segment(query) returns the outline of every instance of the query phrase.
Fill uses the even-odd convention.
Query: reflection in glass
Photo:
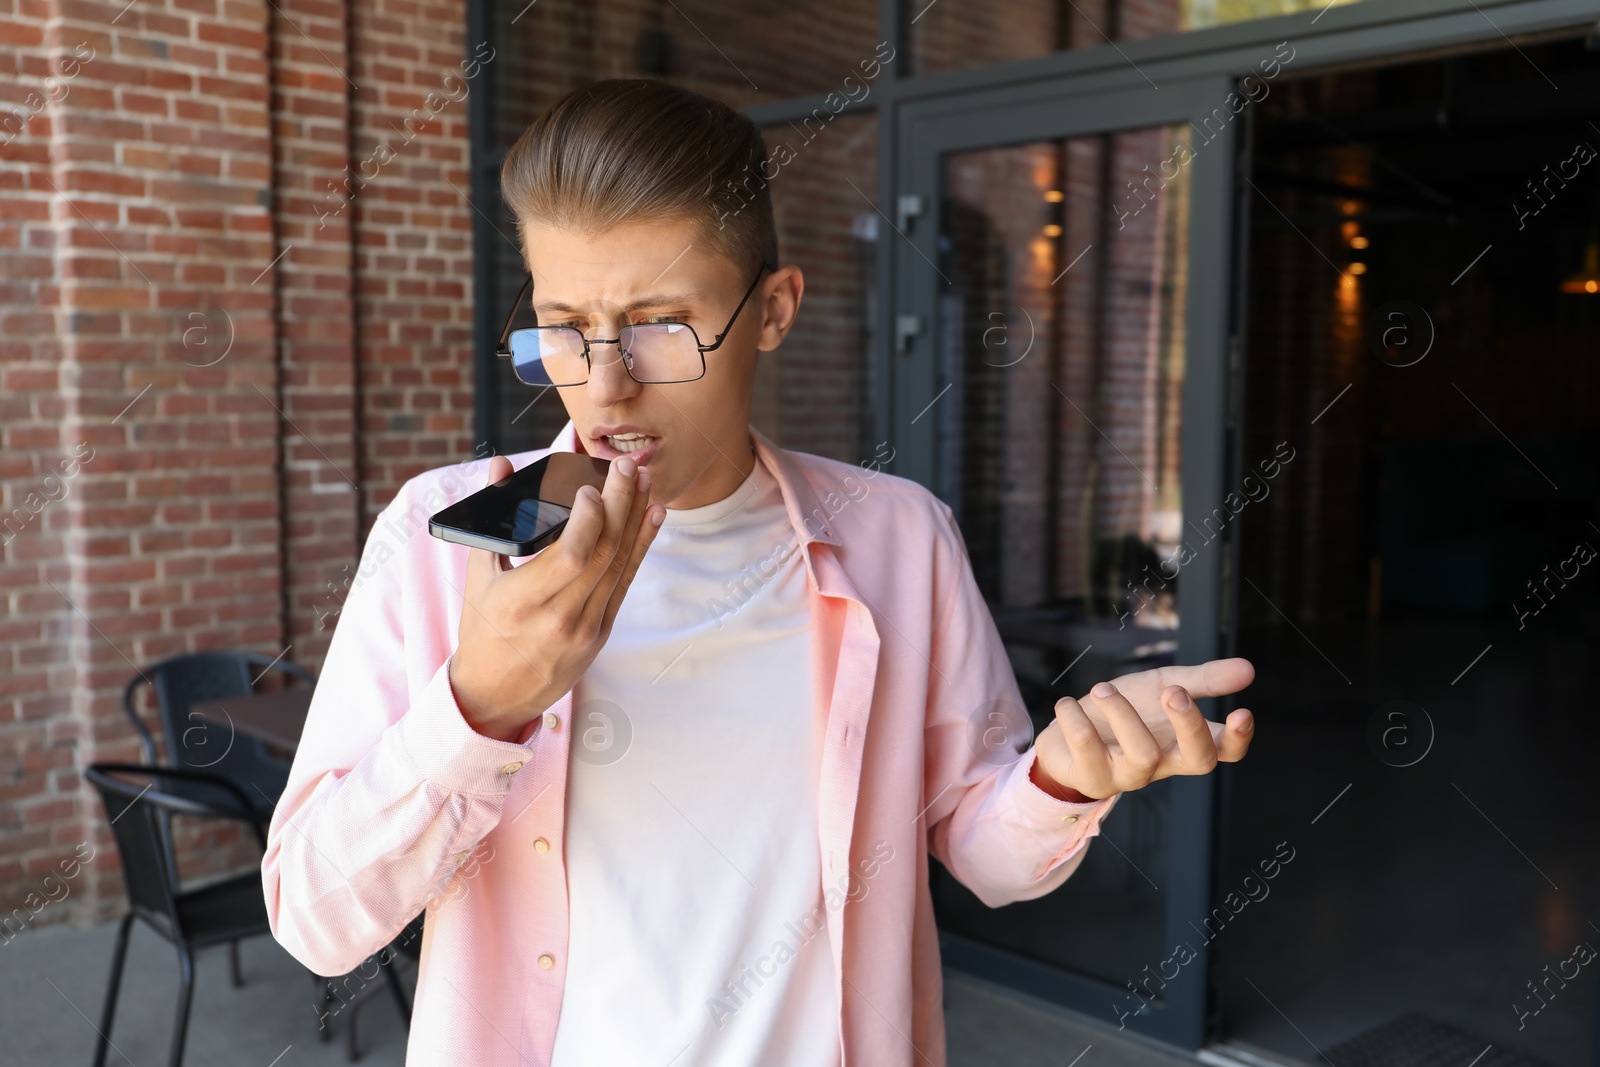
[[[938,358],[942,393],[927,415],[937,420],[936,491],[957,513],[975,572],[1010,654],[1036,733],[1049,724],[1060,696],[1082,696],[1095,681],[1174,661],[1181,575],[1180,398],[1184,368],[1189,161],[1204,148],[1189,126],[1174,126],[969,152],[946,158],[940,270],[950,282],[941,297]],[[1121,985],[1164,956],[1168,781],[1122,799],[1078,872],[1057,893],[992,912],[939,870],[935,882],[941,925],[953,932]]]
[[[1075,49],[1099,47],[1113,41],[1128,41],[1346,4],[1357,0],[1080,0],[1066,5],[1047,0],[1019,0],[1001,5],[932,3],[916,0],[910,30],[911,55],[905,64],[919,74],[965,69]]]

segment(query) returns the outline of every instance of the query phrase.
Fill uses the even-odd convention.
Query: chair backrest
[[[264,833],[249,817],[250,802],[240,788],[215,775],[178,769],[157,769],[135,764],[99,763],[86,768],[84,776],[99,792],[118,848],[130,907],[152,918],[165,919],[177,933],[176,897],[179,891],[179,877],[173,858],[170,823],[173,813],[206,818],[235,818],[250,824],[264,853],[266,845]],[[230,806],[214,805],[171,791],[179,782],[203,782],[233,799]]]
[[[178,876],[173,867],[169,820],[162,804],[163,796],[148,772],[127,772],[127,765],[95,764],[85,770],[85,778],[95,786],[101,797],[119,852],[129,904],[134,911],[167,920],[176,932],[175,898],[178,891]]]
[[[274,668],[312,685],[315,679],[301,667],[255,653],[228,650],[183,654],[150,666],[130,683],[124,697],[125,710],[141,733],[148,761],[157,762],[152,736],[138,717],[133,695],[147,678],[155,689],[163,731],[168,766],[209,771],[245,785],[263,789],[271,802],[277,800],[275,783],[282,784],[281,763],[268,756],[259,741],[203,722],[192,714],[192,707],[201,702],[249,695],[253,690],[253,676]]]

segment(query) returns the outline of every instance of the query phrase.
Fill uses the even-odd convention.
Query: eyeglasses
[[[590,349],[592,345],[617,344],[628,374],[641,384],[693,381],[705,375],[704,353],[718,349],[765,271],[777,269],[764,261],[726,326],[710,345],[702,345],[693,327],[686,323],[649,323],[624,325],[615,339],[589,339],[575,326],[533,326],[512,330],[512,324],[523,307],[533,280],[530,272],[519,291],[496,347],[496,356],[511,359],[518,380],[534,386],[568,386],[585,384],[592,365]]]

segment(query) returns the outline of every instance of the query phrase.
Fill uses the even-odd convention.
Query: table
[[[258,693],[196,703],[191,706],[191,714],[204,723],[224,729],[234,730],[292,753],[297,748],[304,729],[313,691],[310,687],[294,687],[274,692]]]

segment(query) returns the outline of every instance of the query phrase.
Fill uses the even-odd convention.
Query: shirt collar
[[[839,509],[826,510],[818,499],[795,453],[780,447],[751,425],[749,434],[759,457],[773,474],[780,488],[789,517],[802,546],[818,541],[836,546],[842,543],[834,526],[828,518]],[[575,423],[570,417],[550,445],[552,451],[578,452]]]

